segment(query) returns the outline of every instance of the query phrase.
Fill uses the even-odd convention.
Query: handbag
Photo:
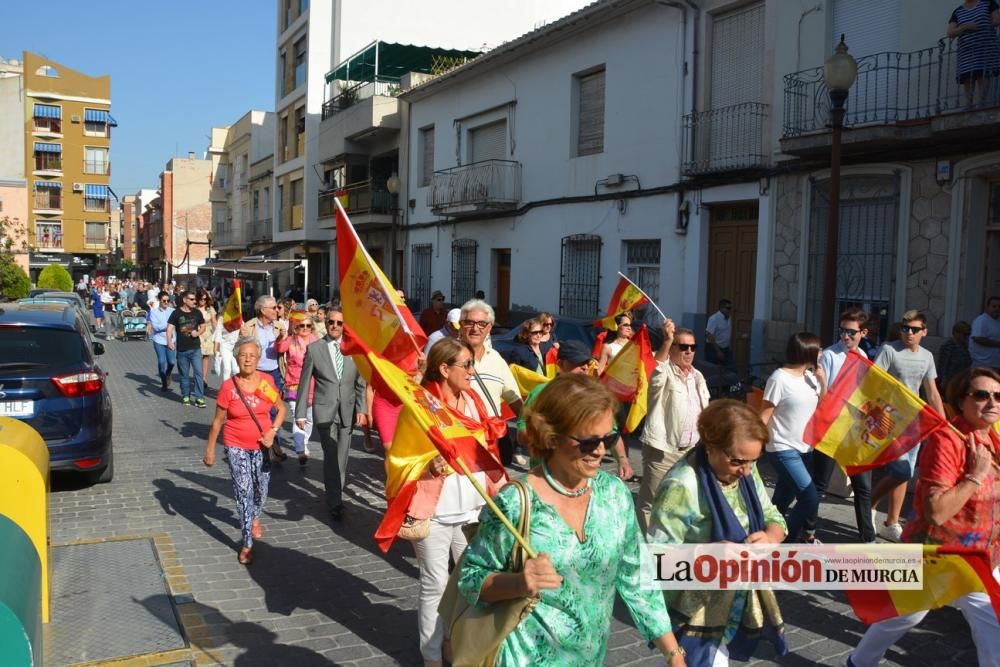
[[[415,541],[423,539],[429,535],[431,524],[430,519],[418,519],[412,516],[407,515],[399,529],[397,536],[402,539],[410,541]]]
[[[264,435],[264,431],[256,416],[250,406],[237,381],[236,377],[232,377],[233,384],[239,397],[243,403],[262,436]],[[269,449],[273,445],[273,441],[271,445],[265,447]]]
[[[452,666],[457,667],[492,667],[506,638],[534,608],[539,600],[538,596],[491,603],[485,608],[469,605],[458,590],[457,583],[465,558],[464,553],[450,575],[438,610],[445,622],[452,649]],[[521,535],[527,540],[529,536],[531,507],[529,492],[524,481],[516,479],[513,484],[517,486],[521,500],[522,508],[518,529]],[[504,572],[515,573],[523,570],[526,554],[520,543],[515,541]]]
[[[500,455],[500,461],[506,467],[512,466],[515,444],[515,437],[509,427],[507,431],[502,437],[497,440],[497,445]],[[474,376],[483,394],[497,418],[501,418],[501,413],[477,371],[475,371]]]

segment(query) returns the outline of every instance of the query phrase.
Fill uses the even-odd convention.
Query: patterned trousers
[[[234,495],[241,524],[243,546],[251,548],[253,544],[251,533],[252,522],[259,517],[267,498],[271,469],[270,459],[262,449],[248,449],[226,446],[227,458],[231,473]]]

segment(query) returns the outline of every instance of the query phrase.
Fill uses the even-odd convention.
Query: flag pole
[[[625,275],[619,271],[618,275],[629,283],[638,291],[642,294],[660,315],[665,321],[667,318],[663,312],[653,300],[637,285],[632,281]]]
[[[518,531],[512,524],[506,515],[500,509],[475,477],[461,458],[456,455],[453,459],[461,471],[473,485],[489,507],[501,522],[525,551],[529,558],[536,558],[537,554],[531,547],[527,540]]]
[[[408,336],[411,342],[418,353],[422,353],[423,349],[416,342],[414,333],[409,328],[404,317],[395,302],[395,290],[393,289],[383,281],[381,266],[380,270],[373,272],[377,281],[389,300],[391,306],[403,330]],[[347,214],[338,199],[334,196],[333,200],[336,206],[339,215],[342,215],[357,245],[360,248],[366,259],[371,265],[377,266],[365,248]]]

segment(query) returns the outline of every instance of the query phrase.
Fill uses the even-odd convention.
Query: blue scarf
[[[736,543],[746,542],[748,531],[744,530],[729,503],[725,498],[709,463],[704,445],[699,445],[695,451],[695,470],[699,486],[707,501],[711,519],[711,542],[726,541]],[[744,475],[739,478],[739,491],[748,514],[749,533],[765,530],[765,525],[762,507],[756,491],[752,476]]]

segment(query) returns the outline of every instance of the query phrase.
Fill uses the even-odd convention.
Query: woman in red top
[[[242,547],[239,553],[239,563],[247,565],[251,564],[253,540],[263,536],[260,515],[267,496],[270,474],[269,458],[263,450],[271,447],[287,412],[271,376],[256,370],[261,354],[260,343],[253,337],[243,337],[237,341],[234,350],[239,372],[223,383],[218,392],[216,412],[209,431],[203,463],[210,468],[215,462],[215,445],[221,430],[233,482],[234,493],[242,528]],[[274,423],[269,419],[272,407],[277,408]]]
[[[314,381],[308,388],[298,387],[307,346],[319,339],[313,332],[314,323],[308,312],[303,310],[295,310],[290,313],[288,319],[292,335],[279,338],[275,344],[275,350],[280,355],[285,355],[285,373],[284,377],[286,398],[289,402],[289,411],[294,414],[296,403],[300,395],[308,394],[308,406],[304,428],[299,428],[296,421],[292,421],[293,443],[300,465],[306,465],[309,453],[307,444],[312,432],[312,407],[314,388]]]
[[[914,499],[915,518],[905,527],[902,538],[904,542],[972,547],[989,551],[995,579],[1000,580],[1000,513],[998,506],[1000,478],[1000,436],[993,426],[1000,420],[1000,374],[989,368],[975,368],[960,373],[948,384],[947,399],[958,415],[952,423],[968,440],[959,439],[950,429],[942,429],[929,438],[918,459],[918,478]],[[980,665],[1000,665],[1000,625],[987,595],[983,593],[970,593],[954,601],[971,626]],[[847,661],[850,667],[867,667],[877,665],[888,648],[923,619],[927,612],[923,611],[879,622],[871,626]]]

